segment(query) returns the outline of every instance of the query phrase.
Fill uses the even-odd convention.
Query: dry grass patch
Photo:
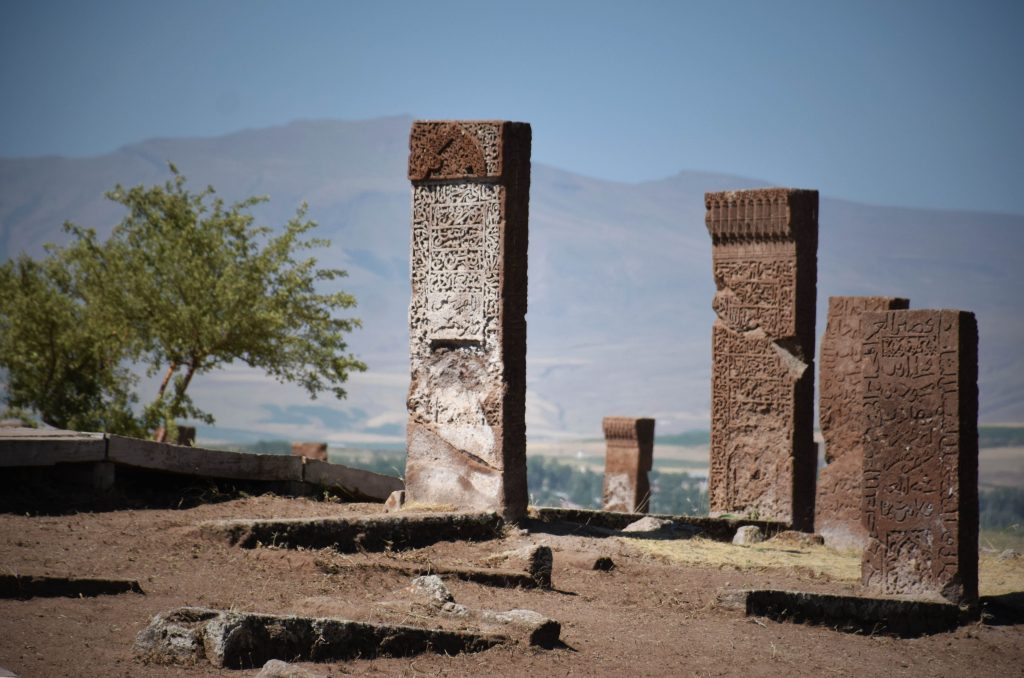
[[[700,538],[681,540],[656,540],[622,537],[632,546],[649,554],[675,562],[713,567],[732,567],[739,570],[778,569],[800,569],[817,578],[826,578],[837,581],[857,581],[860,577],[860,555],[847,552],[840,552],[821,546],[795,546],[789,543],[780,544],[769,541],[750,546],[741,546]]]
[[[712,567],[732,567],[738,570],[799,569],[816,578],[826,578],[833,581],[859,582],[861,572],[861,560],[859,551],[838,551],[822,546],[797,546],[775,543],[771,540],[751,546],[741,546],[699,538],[684,540],[657,540],[621,537],[636,549],[673,562]],[[998,595],[1024,591],[1024,556],[1007,557],[984,553],[979,560],[979,587],[981,595]]]
[[[1019,555],[1007,558],[991,554],[984,554],[980,557],[979,568],[979,587],[981,595],[999,595],[1009,593],[1024,592],[1024,557]]]

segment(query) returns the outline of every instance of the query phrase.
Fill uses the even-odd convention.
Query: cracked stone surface
[[[813,440],[813,368],[818,226],[818,191],[775,188],[705,194],[706,224],[713,242],[713,272],[717,290],[712,305],[718,317],[713,325],[712,418],[709,500],[712,515],[737,515],[788,522],[798,529],[813,529],[816,447]]]
[[[408,397],[408,454],[405,478],[408,502],[497,511],[507,519],[520,519],[526,511],[525,390],[528,215],[531,131],[528,124],[507,122],[417,121],[411,131],[409,175],[413,185],[410,328],[411,379]]]
[[[831,548],[858,550],[866,545],[867,533],[862,523],[861,504],[864,422],[863,418],[862,385],[863,355],[860,323],[863,312],[908,309],[909,301],[901,297],[836,296],[829,298],[827,326],[821,342],[819,376],[819,423],[824,442],[826,466],[821,469],[818,477],[815,506],[815,529]]]

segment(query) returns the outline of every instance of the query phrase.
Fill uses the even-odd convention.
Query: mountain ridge
[[[64,219],[105,232],[120,219],[120,209],[102,197],[112,186],[161,183],[169,177],[166,162],[173,159],[195,189],[211,183],[228,202],[267,193],[272,201],[255,212],[260,223],[282,225],[301,202],[308,202],[320,236],[333,240],[322,261],[350,271],[340,286],[356,295],[365,327],[351,336],[350,347],[371,365],[370,372],[352,378],[347,402],[310,401],[303,393],[233,365],[194,384],[196,401],[209,403],[222,428],[254,431],[271,437],[320,438],[334,442],[402,439],[408,374],[407,318],[410,199],[406,169],[410,115],[359,121],[309,120],[203,138],[146,140],[91,158],[0,158],[0,259],[24,250],[37,257],[45,241],[61,241]],[[605,413],[656,416],[660,434],[709,426],[711,299],[714,293],[703,201],[705,191],[761,187],[768,182],[722,173],[685,170],[659,180],[635,183],[603,180],[536,163],[532,169],[528,333],[528,427],[531,438],[594,437]],[[1015,348],[1024,342],[1024,303],[1017,296],[1024,283],[1016,253],[1024,250],[1024,215],[880,206],[821,196],[817,338],[823,331],[829,294],[884,294],[910,297],[912,308],[958,307],[977,312],[981,329],[982,421],[1024,421],[1024,360]]]

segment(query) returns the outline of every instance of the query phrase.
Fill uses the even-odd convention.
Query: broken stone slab
[[[324,678],[323,674],[315,673],[304,668],[287,662],[276,659],[272,659],[265,663],[261,671],[256,676],[256,678]]]
[[[948,631],[962,624],[978,618],[977,608],[963,607],[949,603],[926,600],[866,597],[777,590],[733,590],[719,592],[718,601],[720,606],[744,611],[747,616],[758,616],[780,621],[827,626],[839,631],[907,637],[912,637]]]
[[[205,659],[216,667],[237,668],[256,668],[273,659],[318,662],[384,656],[410,656],[427,652],[452,654],[481,651],[511,641],[510,637],[493,634],[420,628],[406,625],[366,623],[340,619],[285,616],[185,607],[154,616],[148,627],[139,634],[134,645],[134,655],[141,661],[162,664],[192,665]]]
[[[648,517],[670,520],[681,532],[681,536],[686,533],[717,541],[730,542],[738,527],[745,525],[757,525],[767,537],[789,528],[788,524],[776,521],[756,520],[739,517],[680,516],[664,514],[653,514]],[[575,509],[548,507],[529,507],[529,519],[542,524],[551,524],[564,522],[619,531],[637,519],[635,514],[586,509]]]
[[[760,529],[756,526],[743,526],[738,528],[732,542],[735,545],[750,545],[762,542],[764,541],[764,536]]]
[[[303,482],[303,460],[299,457],[253,454],[196,448],[131,438],[110,434],[107,449],[107,460],[124,466],[187,475],[235,480],[294,482]]]
[[[102,595],[114,595],[131,592],[142,594],[142,590],[137,580],[118,579],[12,575],[0,574],[0,599],[27,599],[35,597],[92,597]]]
[[[100,462],[105,460],[107,441],[102,433],[84,433],[55,430],[44,430],[32,428],[4,428],[0,433],[0,467],[26,467],[51,466],[61,463],[79,463]]]
[[[482,624],[503,627],[512,627],[514,636],[521,639],[528,645],[549,648],[556,646],[560,641],[560,631],[561,627],[559,622],[533,610],[521,609],[514,609],[504,612],[497,612],[486,610],[480,611],[478,618]]]
[[[455,602],[454,597],[441,578],[436,575],[416,577],[411,583],[410,590],[427,601],[428,608],[438,615],[463,619],[475,622],[485,626],[510,627],[514,629],[513,636],[520,639],[530,645],[551,647],[559,642],[560,632],[560,623],[532,610],[515,609],[504,612],[488,610],[473,610]]]
[[[403,490],[404,484],[401,479],[360,469],[356,469],[315,459],[304,459],[303,470],[303,478],[305,482],[338,493],[348,500],[384,502],[393,492]]]
[[[279,519],[242,519],[207,521],[199,524],[200,533],[205,537],[244,548],[255,548],[262,545],[296,548],[333,548],[342,552],[397,550],[423,547],[442,541],[471,540],[487,540],[500,537],[504,522],[496,513],[403,513],[348,517]]]

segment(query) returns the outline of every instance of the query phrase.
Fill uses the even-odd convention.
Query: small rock
[[[762,542],[764,541],[764,535],[759,527],[752,525],[739,527],[732,543],[736,545],[750,545]]]
[[[400,510],[406,501],[406,494],[404,490],[396,490],[391,493],[384,504],[384,512],[392,512]]]
[[[1014,559],[1020,556],[1019,553],[1011,549],[1006,549],[999,554],[998,558],[1002,560],[1007,560]]]
[[[441,611],[446,614],[455,617],[465,617],[469,616],[470,612],[466,606],[453,602],[445,602],[441,607]]]
[[[648,532],[658,532],[672,524],[672,520],[654,518],[650,516],[646,516],[622,528],[621,532],[631,532],[635,533]]]
[[[411,583],[411,588],[414,592],[426,597],[430,600],[431,604],[436,607],[440,607],[447,603],[454,603],[454,597],[438,575],[427,575],[414,578]]]
[[[277,659],[271,659],[264,664],[263,668],[256,676],[256,678],[323,678],[322,674],[314,673],[303,668]]]
[[[613,570],[616,566],[610,557],[602,556],[595,559],[592,569],[598,571],[605,571],[605,572]]]

